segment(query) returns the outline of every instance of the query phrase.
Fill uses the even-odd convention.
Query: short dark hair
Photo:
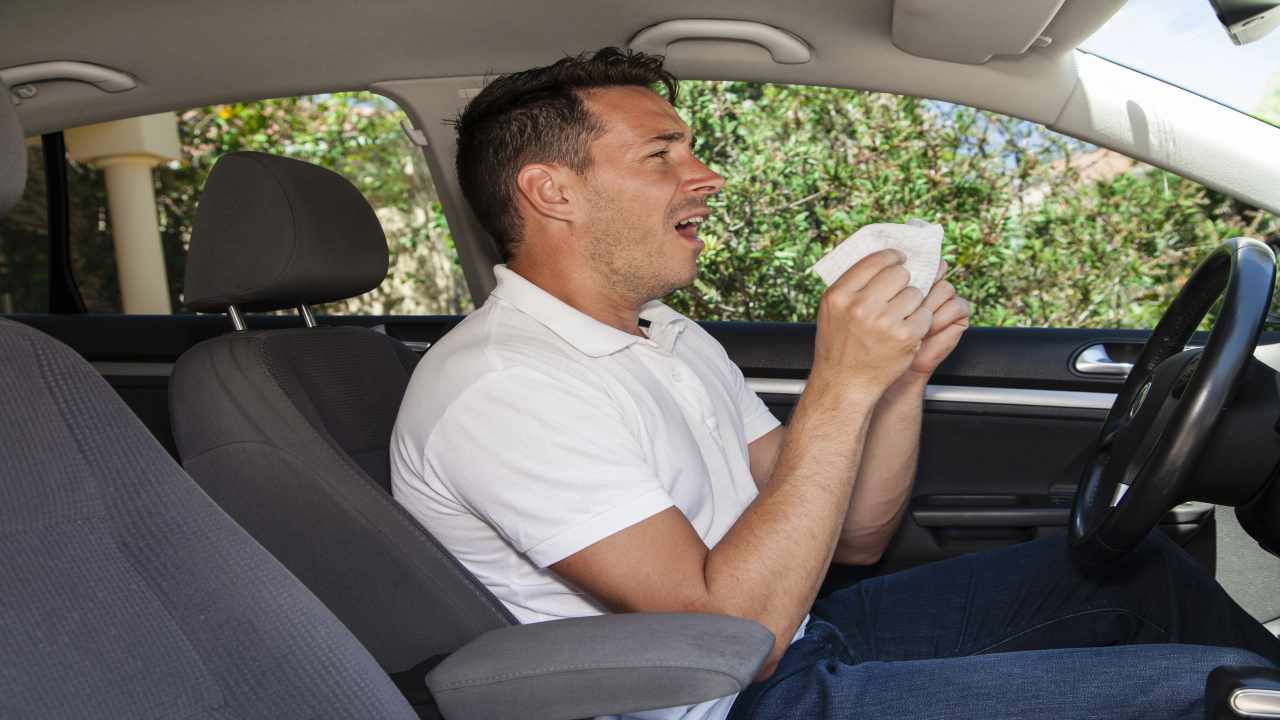
[[[497,240],[504,260],[509,260],[522,239],[523,227],[518,210],[516,178],[520,168],[530,163],[544,162],[563,165],[582,175],[590,166],[589,145],[604,129],[583,103],[582,91],[613,86],[640,86],[654,89],[665,88],[667,101],[675,104],[679,81],[663,67],[664,57],[610,47],[593,52],[564,58],[550,65],[496,77],[469,103],[456,121],[457,139],[456,169],[461,189],[481,224]]]

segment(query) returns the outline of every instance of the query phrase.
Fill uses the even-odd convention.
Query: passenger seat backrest
[[[395,417],[416,358],[399,340],[359,327],[301,327],[275,331],[239,330],[199,344],[178,359],[170,384],[174,438],[185,467],[209,494],[328,605],[390,673],[404,671],[433,656],[449,653],[487,630],[515,623],[503,606],[429,535],[389,494],[388,446]],[[354,187],[339,175],[302,162],[258,153],[233,153],[218,161],[203,192],[193,232],[187,271],[188,305],[201,312],[231,311],[234,322],[243,322],[238,310],[274,310],[345,298],[377,287],[387,269],[387,249],[378,219]]]

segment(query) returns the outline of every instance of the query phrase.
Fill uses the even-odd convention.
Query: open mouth
[[[704,216],[694,216],[686,219],[674,225],[676,232],[686,239],[692,241],[697,241],[698,228],[707,218]]]

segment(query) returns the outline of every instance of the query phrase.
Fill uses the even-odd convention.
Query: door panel
[[[833,568],[824,592],[868,576],[894,571],[969,552],[991,549],[1065,532],[1075,488],[1104,417],[1123,381],[1114,364],[1133,361],[1147,335],[1143,331],[971,328],[951,357],[939,368],[927,393],[917,477],[908,514],[882,560],[870,568]],[[706,327],[720,340],[776,415],[785,421],[793,409],[812,358],[813,326],[780,324],[710,323]],[[1215,517],[1213,505],[1189,502],[1169,514],[1161,526],[1213,573],[1216,565]],[[1262,342],[1276,342],[1280,337],[1268,332]]]

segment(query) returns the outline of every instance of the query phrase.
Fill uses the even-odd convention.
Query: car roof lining
[[[139,86],[126,92],[107,93],[88,83],[66,80],[38,83],[38,95],[18,108],[25,127],[33,134],[119,118],[226,102],[360,89],[385,80],[485,75],[545,64],[564,55],[607,45],[625,46],[643,28],[691,15],[687,2],[668,0],[633,3],[580,0],[558,4],[559,13],[549,13],[538,3],[448,0],[407,4],[404,0],[370,0],[360,3],[297,0],[148,3],[131,12],[127,5],[76,0],[8,0],[0,11],[0,63],[0,69],[49,61],[85,61],[133,75]],[[686,77],[817,83],[912,93],[911,77],[950,76],[977,67],[915,57],[892,44],[894,0],[815,0],[800,14],[769,0],[700,0],[696,18],[742,20],[773,26],[797,35],[813,48],[813,60],[785,71],[760,47],[736,41],[679,41],[669,48],[674,60],[695,45],[697,62],[673,66]],[[1054,44],[992,63],[1033,66],[1008,74],[1015,86],[1049,59],[1063,56],[1111,15],[1124,0],[1068,0],[1044,32],[1056,34]],[[998,96],[1005,72],[980,72],[982,83]],[[975,8],[998,23],[1000,9],[983,10],[981,3]],[[982,107],[982,92],[974,98],[952,98]],[[476,42],[480,38],[502,38],[501,42]]]

